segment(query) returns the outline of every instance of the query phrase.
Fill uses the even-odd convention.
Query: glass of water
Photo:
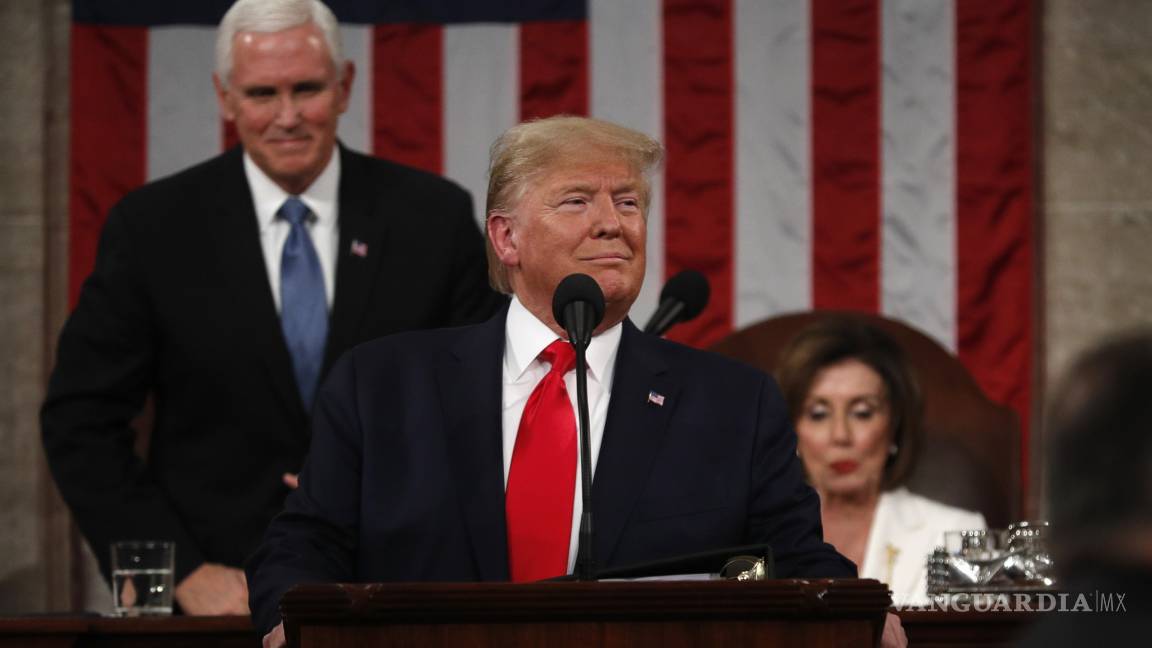
[[[174,543],[163,541],[120,541],[112,544],[111,551],[113,605],[116,615],[123,616],[168,615],[172,614],[173,598]]]

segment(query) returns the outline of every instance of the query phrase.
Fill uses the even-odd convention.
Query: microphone
[[[591,488],[592,483],[589,420],[589,408],[587,394],[587,363],[585,353],[595,329],[603,319],[605,306],[603,293],[596,281],[586,274],[575,273],[562,280],[555,291],[553,301],[553,314],[556,321],[564,327],[576,352],[576,374],[578,421],[579,425],[582,504],[576,571],[578,580],[589,581],[594,579],[595,573],[592,544],[593,540]]]
[[[553,304],[553,313],[555,320],[566,330],[572,343],[579,353],[588,346],[594,329],[603,319],[605,305],[603,293],[595,280],[586,274],[576,273],[568,276],[560,282],[554,293]]]
[[[666,284],[661,293],[659,306],[645,327],[643,332],[661,336],[675,324],[693,319],[701,313],[707,304],[710,296],[710,289],[708,281],[703,274],[694,270],[684,270],[673,276]]]

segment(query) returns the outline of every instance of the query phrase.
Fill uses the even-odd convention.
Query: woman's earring
[[[894,456],[898,453],[899,449],[898,445],[895,442],[889,445],[888,453],[890,456]]]

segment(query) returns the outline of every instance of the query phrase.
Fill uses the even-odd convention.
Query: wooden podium
[[[756,582],[714,581],[658,581],[509,584],[351,584],[301,585],[287,592],[280,604],[290,647],[319,648],[346,646],[538,646],[548,648],[658,645],[664,648],[699,646],[877,646],[891,599],[886,586],[874,580],[797,579]]]

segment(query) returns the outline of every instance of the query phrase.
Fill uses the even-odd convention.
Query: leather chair
[[[1018,418],[1012,410],[989,400],[959,360],[927,335],[903,323],[880,316],[852,313],[869,321],[892,336],[903,348],[923,394],[925,418],[920,452],[906,486],[912,491],[942,502],[983,513],[990,527],[1003,528],[1020,518],[1020,434]],[[781,350],[801,330],[833,312],[815,311],[774,317],[730,334],[712,347],[712,351],[742,361],[774,374]]]

